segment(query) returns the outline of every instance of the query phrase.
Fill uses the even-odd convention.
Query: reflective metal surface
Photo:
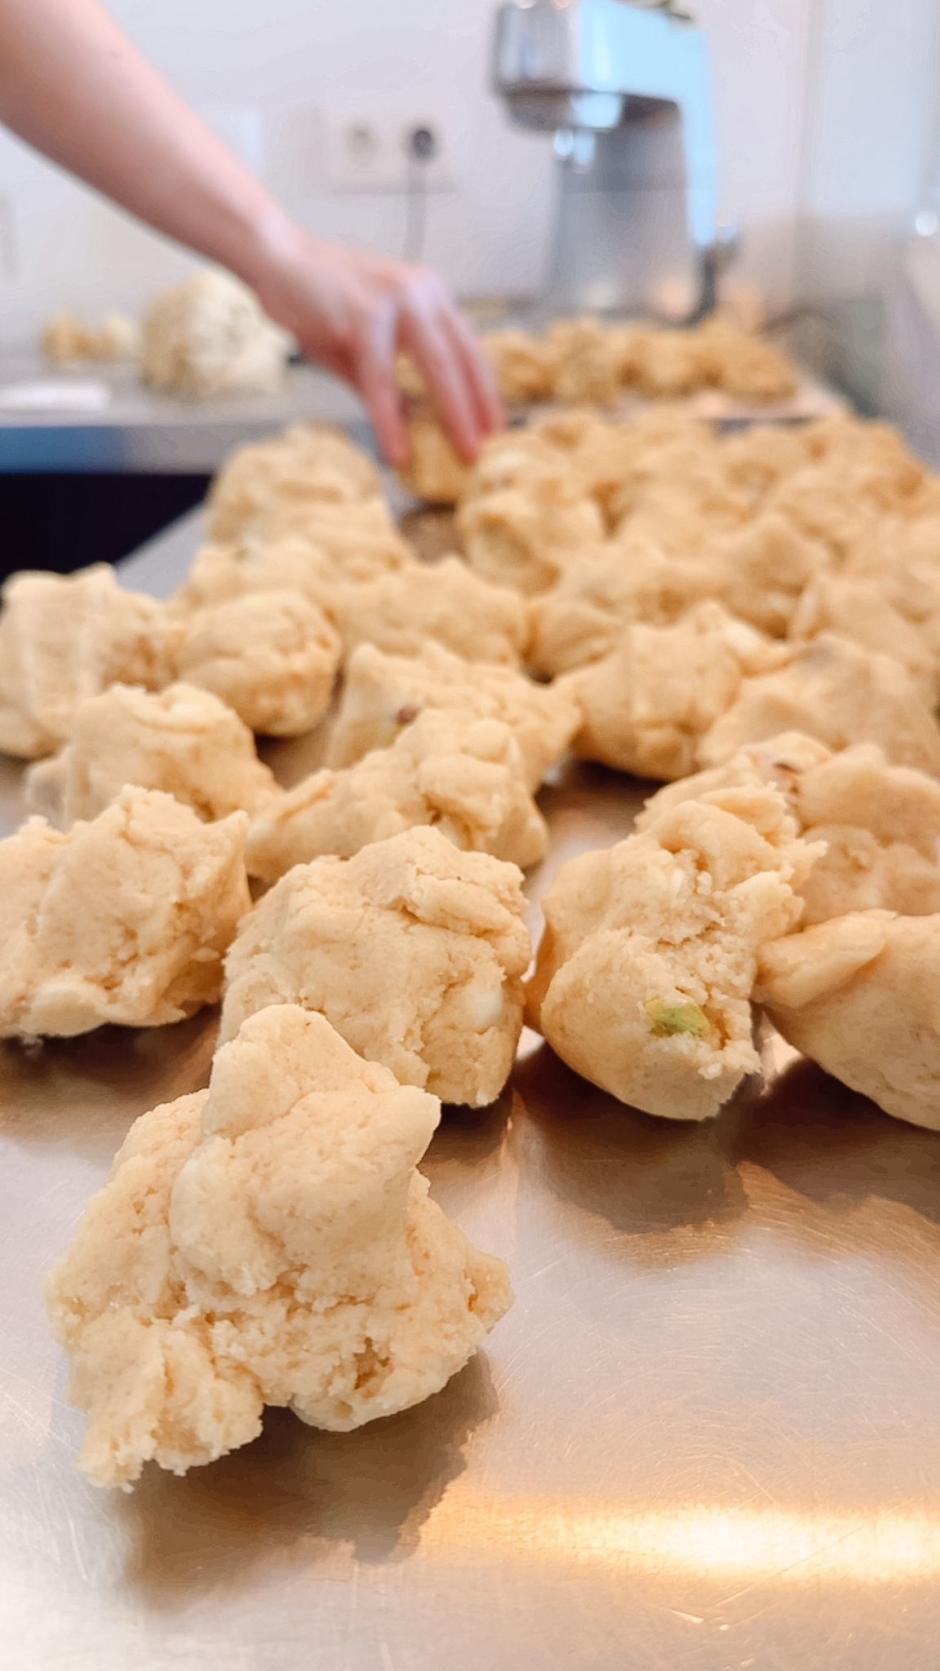
[[[631,1112],[575,1078],[527,1033],[510,1090],[491,1111],[447,1114],[426,1162],[436,1196],[477,1242],[509,1259],[518,1300],[479,1359],[425,1407],[350,1435],[323,1435],[272,1412],[256,1445],[180,1481],[152,1471],[132,1497],[95,1492],[73,1470],[82,1419],[65,1404],[66,1364],[48,1337],[38,1290],[133,1118],[157,1101],[205,1084],[215,1028],[211,1016],[153,1034],[112,1031],[36,1051],[1,1050],[3,1249],[1,1664],[10,1671],[180,1671],[209,1666],[245,1671],[480,1671],[751,1671],[931,1671],[940,1657],[940,1138],[893,1122],[767,1041],[768,1077],[707,1128],[674,1127]],[[555,841],[536,892],[566,855],[626,831],[639,793],[611,773],[580,771],[544,792]],[[3,813],[15,811],[16,773],[0,780]]]

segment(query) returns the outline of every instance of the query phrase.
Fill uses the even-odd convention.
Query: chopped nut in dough
[[[330,736],[326,762],[335,768],[351,765],[373,750],[390,747],[402,729],[427,708],[455,709],[470,717],[495,718],[508,725],[521,749],[527,784],[534,790],[564,755],[580,721],[580,711],[574,696],[560,685],[542,686],[522,674],[503,666],[468,662],[436,644],[426,641],[420,655],[409,658],[391,656],[366,643],[351,653],[339,707]]]
[[[804,648],[793,647],[785,664],[775,670],[745,679],[731,704],[701,740],[697,762],[703,766],[720,764],[747,744],[766,740],[786,730],[800,730],[839,750],[858,740],[879,743],[893,762],[940,776],[940,727],[908,670],[889,656],[870,652],[834,634],[823,633]]]
[[[231,1039],[248,1016],[272,1003],[295,1002],[322,1013],[355,1050],[390,1069],[402,1083],[420,1085],[446,1101],[481,1106],[498,1096],[510,1072],[522,1024],[522,979],[530,954],[520,870],[486,854],[461,852],[436,829],[421,826],[364,848],[348,860],[330,857],[295,867],[252,909],[228,955],[222,1019],[222,1037]]]
[[[115,684],[100,694],[83,700],[75,710],[71,740],[56,756],[32,767],[26,779],[28,804],[63,829],[78,820],[93,820],[127,784],[165,791],[209,821],[239,810],[254,812],[277,791],[272,772],[257,757],[252,733],[235,713],[210,692],[178,683],[156,694],[139,687]]]
[[[795,1047],[850,1088],[871,1098],[888,1114],[917,1125],[940,1131],[940,915],[894,916],[885,911],[873,910],[839,917],[788,936],[762,949],[758,994],[778,1030]]]
[[[555,1050],[576,1071],[630,1105],[664,1118],[700,1120],[715,1115],[759,1061],[752,1039],[751,999],[760,947],[799,922],[801,906],[796,892],[819,850],[799,839],[783,797],[771,788],[722,792],[669,809],[634,835],[607,849],[583,854],[563,867],[545,899],[546,928],[529,992],[529,1017]]]
[[[119,589],[112,567],[100,563],[67,577],[27,571],[10,576],[3,588],[0,621],[0,751],[32,759],[54,752],[69,736],[78,703],[119,680],[158,689],[173,678],[172,641],[167,633],[163,606],[151,597]]]
[[[321,1016],[283,1005],[257,1015],[215,1056],[209,1088],[153,1109],[135,1123],[45,1292],[52,1327],[72,1359],[71,1398],[89,1417],[80,1466],[97,1485],[130,1487],[149,1460],[180,1475],[258,1437],[265,1405],[288,1406],[309,1425],[342,1432],[409,1407],[438,1391],[465,1364],[512,1301],[502,1261],[478,1252],[429,1198],[427,1181],[415,1170],[440,1118],[439,1102],[423,1090],[400,1086],[383,1067],[360,1060]]]
[[[262,808],[251,824],[246,849],[249,874],[271,882],[294,866],[328,853],[347,859],[367,845],[418,825],[433,825],[462,849],[486,852],[528,869],[545,855],[547,830],[527,787],[521,753],[510,729],[499,720],[475,718],[459,711],[428,708],[403,729],[391,747],[367,754],[359,763],[338,771],[323,769]]]
[[[222,983],[222,959],[240,919],[250,906],[243,852],[248,815],[240,812],[211,825],[167,794],[128,787],[91,823],[78,822],[64,835],[36,817],[0,844],[0,1037],[71,1036],[108,1023],[149,1027],[175,1022],[218,999]]]

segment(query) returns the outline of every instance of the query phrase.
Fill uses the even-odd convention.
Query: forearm
[[[211,132],[146,61],[96,0],[0,0],[0,119],[33,146],[161,232],[256,284],[263,282],[270,251],[289,235],[288,221],[250,171]]]

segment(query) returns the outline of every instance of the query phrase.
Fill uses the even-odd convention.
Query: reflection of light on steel
[[[421,1546],[428,1553],[472,1558],[476,1549],[488,1561],[497,1548],[516,1558],[614,1567],[652,1575],[755,1580],[763,1578],[796,1585],[825,1579],[838,1583],[878,1585],[933,1580],[940,1576],[940,1517],[917,1513],[807,1512],[767,1509],[690,1507],[656,1513],[528,1498],[470,1502],[458,1492],[441,1502],[425,1531]]]

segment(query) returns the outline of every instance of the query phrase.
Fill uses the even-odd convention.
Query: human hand
[[[494,377],[470,327],[435,270],[381,258],[318,240],[295,226],[287,226],[269,238],[260,272],[251,279],[268,314],[295,336],[303,352],[358,388],[370,411],[383,452],[396,467],[407,463],[408,449],[402,394],[396,379],[395,362],[398,350],[406,349],[420,371],[444,425],[459,455],[472,461],[485,437],[504,424],[504,414]]]

